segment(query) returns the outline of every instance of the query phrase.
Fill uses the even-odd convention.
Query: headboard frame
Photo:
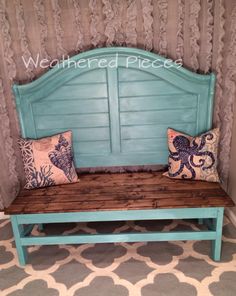
[[[205,131],[211,128],[215,79],[214,74],[204,75],[193,73],[162,57],[146,51],[132,48],[116,47],[112,48],[101,48],[82,53],[62,63],[31,83],[13,86],[20,121],[22,136],[29,138],[38,138],[58,133],[69,129],[73,131],[73,139],[75,159],[77,168],[92,167],[141,165],[162,164],[167,163],[168,151],[166,141],[166,129],[170,127],[194,135]]]

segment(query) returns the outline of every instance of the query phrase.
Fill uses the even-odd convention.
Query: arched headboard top
[[[19,114],[22,136],[29,138],[38,138],[61,132],[69,129],[73,131],[73,140],[76,166],[81,167],[130,165],[163,164],[167,162],[168,151],[166,141],[166,128],[171,127],[190,134],[198,134],[211,128],[215,78],[214,74],[204,75],[193,73],[174,62],[152,53],[139,49],[118,47],[100,48],[84,52],[64,61],[31,83],[13,86],[17,108]]]

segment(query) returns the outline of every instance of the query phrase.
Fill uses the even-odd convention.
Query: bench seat
[[[214,260],[220,260],[224,208],[235,205],[219,184],[200,181],[175,180],[164,177],[162,172],[139,172],[137,173],[108,173],[80,174],[80,182],[72,184],[56,186],[33,190],[22,190],[12,204],[5,210],[5,214],[10,214],[20,265],[25,265],[27,258],[27,247],[35,245],[70,244],[116,242],[159,241],[184,240],[212,240],[212,255]],[[155,220],[170,219],[188,219],[198,218],[200,223],[206,223],[208,230],[135,233],[59,235],[55,236],[34,236],[30,234],[35,224],[39,224],[41,230],[42,224],[51,223],[86,222],[138,220]]]
[[[34,190],[22,190],[12,204],[4,212],[11,215],[21,214],[56,213],[75,212],[123,210],[165,209],[172,208],[190,208],[213,207],[227,207],[235,205],[231,199],[220,186],[218,183],[213,183],[201,181],[193,181],[170,179],[166,177],[162,176],[163,172],[140,172],[136,173],[110,173],[81,174],[79,183],[55,186]]]

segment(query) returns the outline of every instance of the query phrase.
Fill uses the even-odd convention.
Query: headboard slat
[[[51,70],[33,82],[23,85],[14,85],[14,89],[23,137],[36,138],[47,136],[70,129],[73,133],[75,160],[77,167],[96,167],[163,164],[167,163],[168,150],[166,142],[166,131],[169,126],[192,135],[201,133],[211,128],[215,75],[200,75],[179,67],[173,62],[168,64],[168,68],[164,67],[167,63],[166,59],[155,54],[140,49],[119,48],[101,48],[82,53],[70,59],[75,62],[83,61],[83,67],[67,66],[67,61]]]

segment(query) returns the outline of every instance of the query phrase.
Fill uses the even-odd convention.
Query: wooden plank
[[[74,164],[79,168],[97,167],[128,166],[147,165],[166,164],[168,161],[168,153],[165,149],[165,151],[156,151],[155,153],[151,152],[143,152],[139,153],[139,152],[122,153],[114,155],[112,153],[108,156],[104,156],[99,154],[95,155],[87,154],[88,155],[83,154],[79,154],[74,151],[75,159],[76,163]]]
[[[108,81],[109,105],[109,118],[110,122],[111,144],[111,150],[113,154],[117,154],[120,153],[121,149],[120,144],[120,121],[119,110],[118,91],[117,70],[116,68],[109,68],[107,69]]]
[[[199,199],[192,199],[186,200],[186,198],[177,200],[169,199],[158,200],[154,199],[147,200],[131,200],[133,199],[125,200],[99,201],[95,203],[91,200],[92,201],[83,201],[65,202],[61,203],[55,202],[51,203],[29,204],[14,205],[10,208],[6,210],[6,214],[18,214],[42,213],[46,213],[79,212],[84,212],[91,211],[89,212],[101,211],[132,210],[155,209],[183,208],[216,207],[225,207],[232,206],[232,204],[221,199],[217,199],[211,202],[211,198],[207,200],[203,198]]]
[[[215,231],[205,230],[207,231],[183,231],[159,232],[137,233],[126,233],[104,234],[83,234],[75,235],[51,236],[33,237],[33,236],[22,238],[21,242],[23,246],[40,245],[72,244],[93,243],[110,243],[123,242],[158,241],[167,241],[190,240],[211,240],[215,239],[216,235]]]
[[[192,197],[196,196],[197,197],[214,197],[228,196],[222,189],[195,189],[191,190],[189,187],[186,191],[184,188],[180,189],[168,188],[157,185],[131,185],[123,186],[119,185],[109,186],[90,186],[88,184],[80,187],[75,188],[71,188],[68,186],[64,188],[62,187],[57,188],[58,186],[53,190],[46,190],[42,189],[38,190],[22,190],[19,194],[19,196],[15,199],[15,203],[20,203],[31,199],[38,200],[42,200],[42,196],[46,200],[47,196],[50,200],[56,197],[59,200],[65,200],[76,197],[76,196],[80,199],[87,198],[83,196],[93,197],[93,199],[102,199],[125,198],[131,196],[134,198],[140,198],[142,194],[145,194],[145,199],[149,196],[157,198],[164,198],[170,196],[177,198],[187,196]]]
[[[134,179],[132,183],[125,184],[121,182],[101,183],[89,182],[85,182],[83,178],[80,177],[80,181],[77,183],[53,186],[46,188],[40,188],[36,190],[21,190],[19,194],[19,200],[22,200],[22,198],[30,196],[58,196],[62,195],[66,197],[68,195],[80,195],[95,194],[102,195],[107,194],[116,197],[120,193],[121,193],[127,196],[131,194],[135,194],[150,193],[155,196],[159,196],[162,194],[168,194],[177,196],[188,196],[186,195],[195,196],[193,195],[202,196],[207,196],[205,195],[214,196],[212,195],[221,196],[227,196],[224,190],[218,186],[219,187],[214,187],[192,186],[185,187],[183,183],[181,187],[181,184],[173,183],[170,185],[166,184],[158,184],[154,183],[148,184],[136,182]]]
[[[227,196],[219,192],[205,192],[204,194],[201,192],[152,192],[148,191],[138,192],[116,192],[115,194],[112,192],[101,192],[94,193],[71,193],[47,196],[32,196],[22,197],[15,200],[14,205],[22,206],[31,203],[35,206],[42,204],[51,204],[62,203],[60,204],[79,202],[86,202],[90,203],[97,202],[105,202],[120,201],[118,202],[134,201],[141,202],[142,199],[148,204],[155,202],[159,203],[160,201],[165,202],[171,203],[178,202],[182,202],[187,200],[187,205],[189,202],[193,202],[197,205],[201,206],[201,202],[203,201],[206,203],[213,204],[217,202],[222,202]],[[96,205],[93,206],[96,208]]]
[[[214,229],[216,233],[216,237],[215,239],[212,243],[212,247],[213,259],[216,261],[220,261],[221,255],[222,238],[223,224],[224,214],[224,210],[223,208],[219,208],[218,211],[217,219],[213,220],[213,231]]]
[[[79,114],[81,115],[73,114],[71,115],[67,114],[62,116],[58,115],[53,115],[55,116],[49,115],[35,115],[35,121],[36,129],[47,129],[60,128],[69,129],[73,127],[104,127],[109,126],[109,121],[108,114],[104,113],[99,113],[101,114]]]
[[[140,125],[132,126],[121,126],[121,139],[126,139],[147,138],[162,138],[167,137],[167,129],[171,126],[168,124],[155,124],[151,125],[144,125],[138,126]],[[182,132],[186,133],[190,135],[194,135],[196,128],[196,124],[194,123],[193,123],[186,124],[175,124],[175,129]]]
[[[119,210],[169,208],[208,207],[229,206],[233,206],[233,202],[220,186],[218,183],[210,183],[198,181],[174,180],[162,176],[160,172],[152,173],[107,174],[89,174],[81,175],[81,180],[79,183],[56,186],[34,190],[22,190],[18,197],[5,212],[14,214],[23,213],[64,212],[108,210]]]
[[[120,100],[120,110],[121,112],[126,111],[131,111],[152,110],[173,109],[173,105],[175,109],[194,108],[198,107],[197,106],[197,96],[192,94],[170,95],[166,95],[160,96],[157,92],[154,96],[150,96],[146,97],[145,96],[139,97],[121,97]]]
[[[154,95],[158,94],[161,95],[186,94],[184,91],[171,84],[167,81],[163,80],[159,80],[157,81],[135,81],[129,82],[131,81],[120,82],[119,87],[119,96],[122,97],[137,96]]]
[[[106,83],[100,83],[98,84],[90,84],[89,86],[85,84],[79,85],[79,92],[78,89],[78,85],[64,85],[60,87],[47,97],[47,100],[51,100],[53,101],[62,99],[65,100],[65,98],[68,98],[68,93],[70,99],[78,99],[99,98],[105,98],[108,96],[107,91],[107,87]]]
[[[92,71],[88,71],[80,75],[78,75],[74,78],[67,82],[66,85],[71,85],[86,84],[103,83],[107,82],[106,71],[107,70],[99,68],[97,69],[93,69]]]
[[[79,154],[87,154],[106,155],[111,152],[110,141],[75,141],[73,144],[73,149]]]
[[[97,187],[102,187],[107,188],[117,186],[129,186],[137,188],[142,188],[146,186],[153,186],[154,190],[157,190],[157,186],[161,190],[189,190],[220,190],[224,192],[219,183],[199,181],[171,179],[163,176],[163,172],[139,172],[135,173],[107,173],[81,174],[79,177],[81,182],[76,183],[54,186],[47,188],[42,188],[35,190],[21,190],[25,194],[44,194],[52,192],[58,193],[64,190],[73,190],[77,191],[82,188]]]
[[[173,201],[177,200],[186,199],[188,204],[188,199],[196,199],[196,202],[201,199],[210,200],[211,203],[220,200],[227,199],[227,195],[223,191],[217,190],[205,190],[203,193],[202,190],[194,191],[173,191],[167,191],[148,189],[144,190],[136,191],[131,188],[130,192],[124,191],[129,188],[125,188],[121,187],[118,192],[113,190],[111,187],[109,190],[101,190],[101,188],[91,190],[88,188],[87,190],[83,189],[76,192],[69,192],[65,191],[61,193],[52,195],[32,195],[20,196],[15,200],[14,204],[24,204],[30,202],[37,204],[37,203],[52,202],[60,202],[62,203],[76,201],[111,201],[120,200],[118,201],[136,200],[140,201],[144,199],[146,202],[150,202],[149,199],[158,200],[167,200],[171,198]]]
[[[163,209],[135,210],[107,211],[87,212],[61,213],[39,214],[29,214],[17,215],[17,220],[19,224],[35,224],[46,223],[87,222],[110,221],[116,221],[139,220],[151,220],[174,219],[213,218],[217,218],[219,207],[212,207],[210,208],[193,208],[171,209]]]
[[[166,149],[166,136],[165,138],[161,138],[155,139],[157,138],[149,139],[136,139],[122,140],[121,143],[121,147],[123,152],[136,152],[153,151],[151,152],[160,151],[165,151]]]
[[[120,113],[120,117],[121,125],[133,125],[154,124],[169,124],[170,127],[174,127],[174,124],[191,123],[192,123],[196,122],[197,112],[196,114],[196,109],[188,109],[188,112],[184,112],[181,110],[177,110],[173,109],[172,111],[168,110],[151,111],[135,112],[122,112]]]
[[[110,138],[109,127],[91,127],[87,128],[86,127],[82,128],[74,128],[70,129],[72,132],[74,142],[75,141],[99,141],[109,140]],[[65,128],[55,128],[53,129],[41,130],[37,130],[37,136],[38,138],[56,134],[60,133],[65,131]]]
[[[44,100],[42,101],[33,103],[32,106],[33,113],[37,116],[38,115],[59,115],[75,113],[76,114],[99,113],[104,113],[108,112],[108,100],[106,99],[97,99],[81,100],[77,99],[77,100],[66,99],[64,100],[58,100],[45,102]]]
[[[135,81],[148,81],[152,80],[157,81],[161,79],[159,78],[158,80],[158,77],[150,73],[136,69],[128,69],[123,67],[119,67],[118,70],[118,77],[120,82]]]
[[[12,228],[15,240],[15,243],[18,255],[18,258],[20,265],[24,265],[26,264],[27,256],[27,249],[21,245],[21,238],[24,234],[24,226],[19,224],[18,225],[18,221],[17,216],[11,216],[11,220]]]

